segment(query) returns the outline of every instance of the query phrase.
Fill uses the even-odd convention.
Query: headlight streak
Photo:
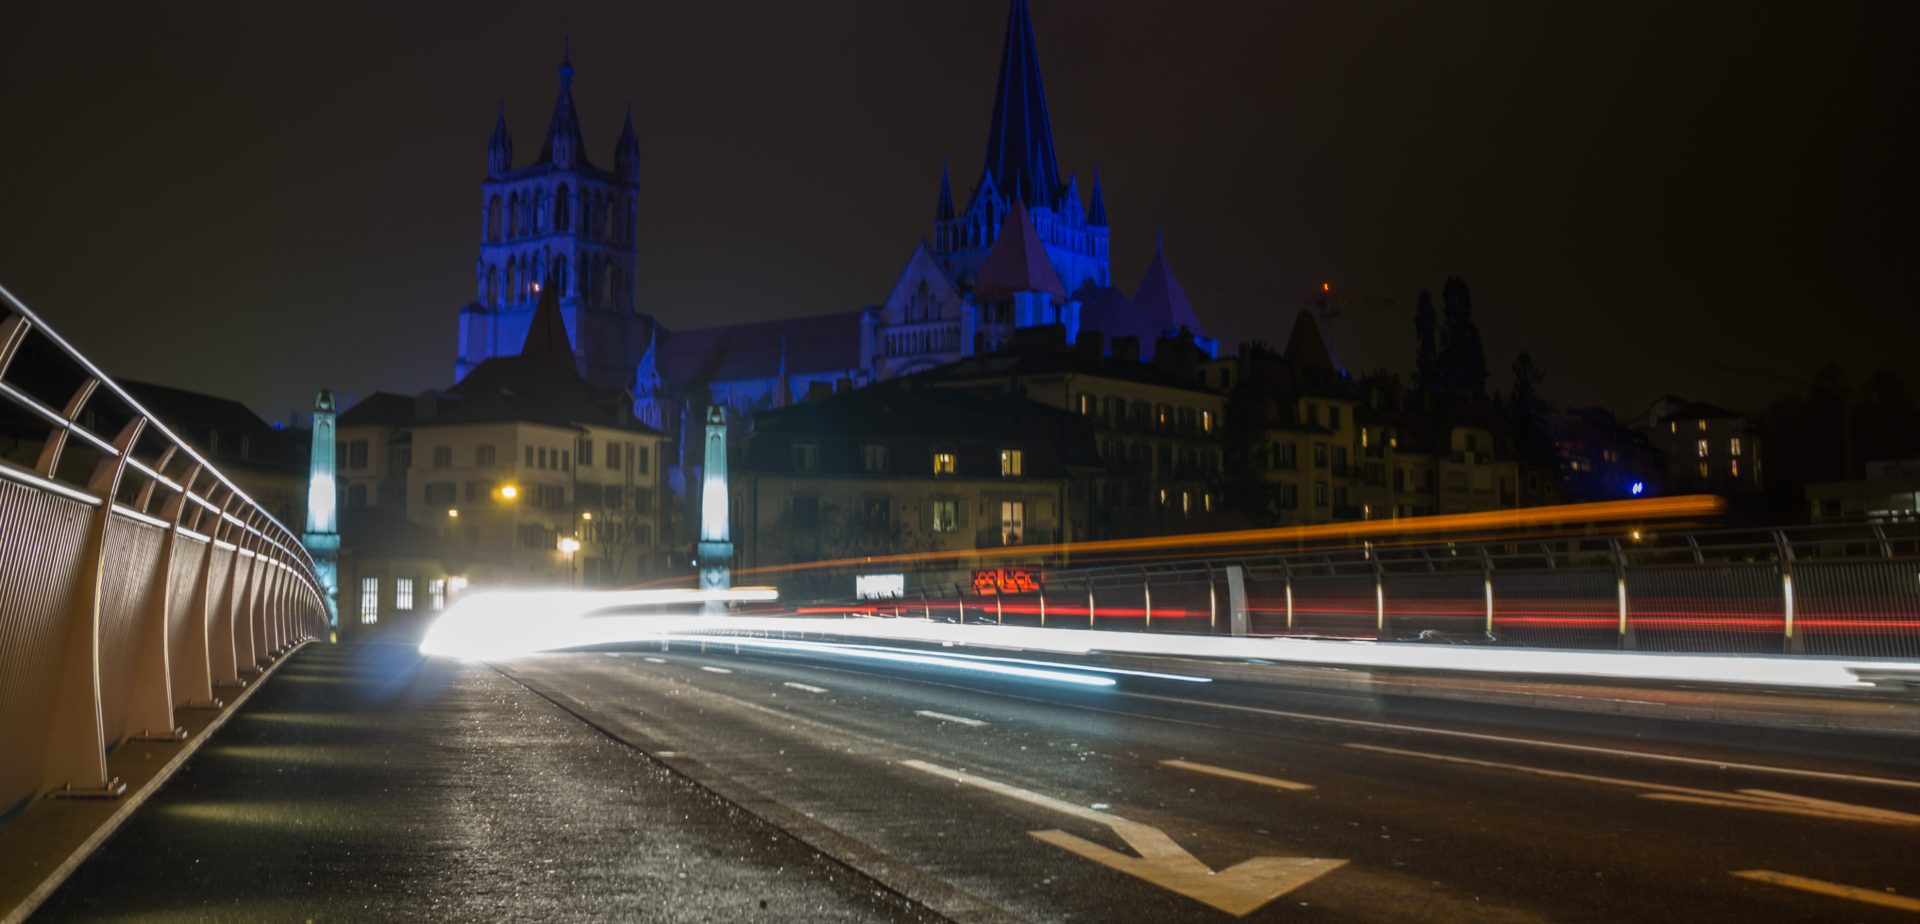
[[[730,645],[746,648],[811,652],[843,657],[932,666],[1094,687],[1113,687],[1118,683],[1113,678],[997,663],[992,659],[979,659],[880,647],[721,635],[674,636],[676,641]]]
[[[492,661],[540,652],[596,645],[670,641],[701,636],[711,643],[747,645],[780,641],[730,633],[766,633],[842,639],[845,643],[795,641],[851,656],[853,650],[949,668],[965,663],[1005,670],[1051,668],[1052,673],[1135,675],[1190,681],[1208,679],[1090,667],[1009,657],[887,648],[887,643],[944,644],[1047,655],[1096,653],[1212,659],[1224,663],[1265,662],[1301,666],[1464,672],[1539,679],[1618,680],[1741,685],[1760,688],[1867,689],[1875,686],[1860,674],[1917,667],[1910,661],[1555,650],[1127,632],[937,623],[905,619],[829,619],[698,614],[705,599],[764,602],[776,598],[769,588],[722,592],[668,591],[487,593],[467,596],[437,619],[420,647],[424,654]],[[635,607],[656,608],[647,615],[605,614],[600,611]]]

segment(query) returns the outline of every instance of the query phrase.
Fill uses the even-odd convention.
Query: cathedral
[[[743,414],[804,399],[810,392],[843,390],[928,370],[1004,347],[1017,329],[1058,324],[1069,342],[1130,340],[1147,359],[1161,336],[1188,336],[1209,357],[1218,354],[1159,246],[1131,297],[1113,284],[1110,262],[1110,227],[1101,178],[1060,173],[1028,2],[1011,0],[984,162],[962,208],[943,169],[929,235],[913,248],[891,291],[877,304],[826,315],[716,327],[669,329],[636,307],[634,296],[640,155],[630,112],[614,148],[611,171],[590,164],[571,94],[571,62],[561,64],[559,94],[537,159],[516,169],[503,111],[490,141],[482,197],[482,240],[476,272],[476,300],[460,310],[458,377],[492,356],[514,353],[525,338],[542,284],[556,286],[579,371],[593,383],[630,389],[637,418],[669,434],[698,431],[709,400]],[[698,458],[667,459],[669,487],[680,495]]]

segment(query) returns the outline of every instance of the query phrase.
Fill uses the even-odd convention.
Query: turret
[[[489,178],[499,178],[512,168],[512,140],[505,121],[504,110],[504,102],[502,100],[496,121],[496,125],[489,141],[487,159]]]
[[[637,182],[640,160],[640,151],[633,123],[631,107],[629,102],[625,121],[615,149],[615,172],[628,181]]]
[[[548,129],[537,163],[550,164],[563,169],[571,168],[577,164],[590,166],[585,158],[579,119],[571,92],[571,82],[574,70],[570,62],[570,47],[563,55],[563,61],[559,68],[560,88]]]

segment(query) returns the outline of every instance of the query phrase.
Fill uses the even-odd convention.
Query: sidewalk
[[[35,922],[137,916],[143,920],[440,920],[855,921],[931,920],[927,913],[571,717],[485,666],[422,659],[415,650],[418,632],[395,626],[364,641],[336,646],[313,644],[292,656],[204,747],[41,907]]]

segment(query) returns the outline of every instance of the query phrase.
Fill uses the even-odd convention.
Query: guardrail
[[[324,630],[324,604],[311,557],[289,530],[6,290],[0,287],[0,703],[0,819],[41,794],[114,797],[125,789],[108,771],[107,750],[128,738],[180,739],[175,709],[218,706],[217,689],[241,684],[280,654]]]
[[[810,610],[849,609],[896,616],[1051,627],[1210,634],[1300,636],[1568,648],[1920,659],[1920,526],[1911,523],[1655,533],[1626,530],[1611,535],[1351,548],[1245,557],[1031,572],[1029,589],[986,593],[950,584],[911,588],[900,601],[830,601]]]

